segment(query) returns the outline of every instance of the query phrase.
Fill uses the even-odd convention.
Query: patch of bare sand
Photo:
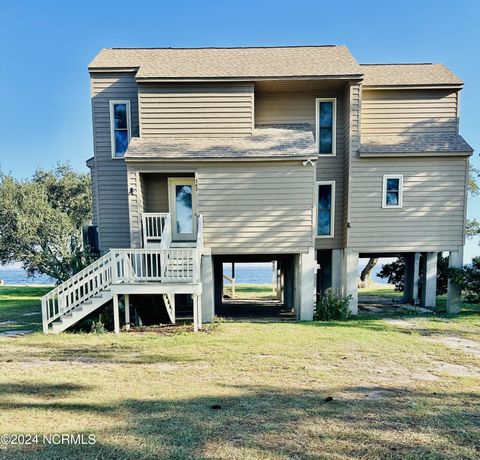
[[[451,335],[446,336],[431,336],[425,339],[437,343],[441,343],[451,348],[457,349],[474,355],[480,358],[480,343],[475,341],[466,339],[457,336]]]
[[[468,366],[456,364],[453,364],[441,361],[437,361],[432,363],[435,367],[437,371],[444,373],[451,376],[458,377],[473,377],[480,376],[480,369],[476,367],[472,366]]]

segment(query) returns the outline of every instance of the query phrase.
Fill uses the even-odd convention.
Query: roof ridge
[[[320,45],[285,45],[263,46],[217,46],[195,47],[118,47],[102,48],[108,50],[190,50],[213,49],[268,49],[291,48],[309,48],[332,47],[345,47],[345,45],[333,44],[324,44]]]
[[[381,66],[385,66],[404,65],[444,65],[440,63],[424,62],[414,63],[410,62],[408,63],[359,63],[360,66],[375,66],[373,65]]]

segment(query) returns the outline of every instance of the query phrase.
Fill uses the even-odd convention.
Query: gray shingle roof
[[[170,137],[148,138],[132,138],[125,156],[126,160],[201,160],[264,159],[290,159],[315,158],[319,155],[310,125],[284,125],[257,127],[252,136],[235,138],[188,138]]]
[[[442,134],[442,135],[420,136],[379,136],[362,138],[362,144],[359,149],[360,156],[375,156],[381,154],[388,154],[392,156],[396,155],[421,154],[470,154],[474,151],[467,142],[460,135],[454,134]]]
[[[199,48],[195,49],[167,48],[145,49],[121,48],[102,49],[89,65],[89,71],[123,68],[139,68],[136,79],[177,79],[246,78],[328,76],[362,75],[363,71],[345,46],[320,46],[235,48]]]
[[[362,64],[361,67],[364,73],[364,80],[363,85],[368,86],[427,85],[460,85],[464,83],[451,71],[441,64]]]

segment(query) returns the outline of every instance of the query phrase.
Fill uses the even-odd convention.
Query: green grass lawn
[[[41,312],[39,298],[51,290],[53,287],[35,287],[13,286],[0,286],[0,333],[6,330],[13,330],[18,329],[38,331],[42,329],[41,324]]]
[[[241,299],[259,299],[268,300],[273,299],[272,292],[272,285],[254,284],[237,284],[235,289],[236,297],[234,298]],[[224,294],[231,296],[232,291],[230,283],[224,286]]]
[[[453,348],[441,340],[454,336],[480,346],[480,310],[471,308],[457,318],[412,316],[403,319],[361,318],[345,322],[311,323],[218,323],[197,334],[182,332],[165,337],[151,333],[43,335],[36,333],[20,338],[0,339],[0,434],[94,433],[98,442],[93,446],[63,445],[0,446],[0,457],[8,459],[165,459],[373,459],[478,459],[480,455],[480,356],[475,354],[476,348]],[[24,321],[22,314],[40,310],[37,296],[44,292],[34,288],[0,288],[0,317]],[[29,323],[39,331],[38,315]]]

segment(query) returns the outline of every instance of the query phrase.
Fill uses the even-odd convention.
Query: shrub
[[[480,257],[476,257],[472,259],[472,265],[461,268],[450,268],[450,274],[453,280],[461,286],[465,300],[475,303],[480,303]]]
[[[351,318],[351,313],[349,308],[349,304],[352,298],[351,296],[344,296],[337,290],[330,288],[324,292],[316,306],[315,319],[320,321],[339,320],[345,320]]]
[[[98,322],[93,322],[91,328],[91,332],[97,334],[102,334],[106,332],[106,330],[104,324],[103,324],[100,319]]]

